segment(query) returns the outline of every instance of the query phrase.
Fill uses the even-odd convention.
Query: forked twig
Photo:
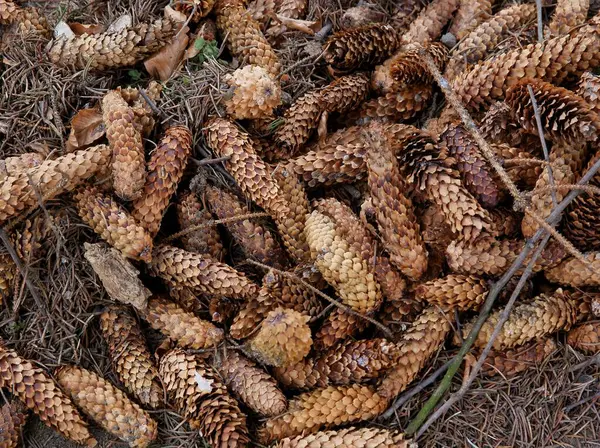
[[[197,230],[203,229],[209,227],[220,224],[224,224],[232,222],[235,222],[247,219],[259,218],[271,216],[265,212],[257,212],[255,213],[250,213],[217,220],[211,220],[197,225],[191,226],[176,233],[168,237],[163,240],[164,243],[170,242]]]

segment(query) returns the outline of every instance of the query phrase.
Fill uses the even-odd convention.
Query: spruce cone
[[[324,48],[324,58],[327,63],[336,70],[345,71],[351,71],[362,68],[367,68],[380,63],[385,59],[392,55],[399,45],[399,35],[392,26],[383,24],[372,24],[367,26],[338,32],[329,38]]]
[[[188,128],[183,126],[172,126],[166,130],[158,146],[154,150],[148,163],[148,173],[141,197],[133,203],[132,215],[153,237],[158,233],[164,213],[168,206],[171,197],[175,192],[184,172],[187,160],[191,152],[192,135]]]
[[[49,200],[66,191],[70,191],[87,179],[104,171],[108,168],[111,152],[107,145],[99,145],[87,149],[70,153],[52,160],[47,160],[37,167],[28,170],[20,175],[7,177],[0,184],[0,223],[27,211],[30,207],[37,206],[39,202],[38,193],[42,196],[44,200]]]
[[[527,189],[533,189],[541,175],[545,170],[543,165],[538,163],[523,162],[518,159],[531,159],[536,157],[530,152],[523,151],[518,148],[512,147],[505,144],[492,144],[491,147],[499,159],[503,159],[502,161],[509,176],[517,185],[522,186]]]
[[[538,108],[545,137],[551,140],[579,146],[584,141],[595,141],[600,127],[600,119],[596,113],[592,111],[584,100],[565,88],[556,87],[549,83],[534,78],[526,78],[521,80],[507,90],[506,97],[506,102],[510,107],[514,118],[530,133],[538,135],[536,120],[528,86],[532,87]]]
[[[14,23],[15,31],[18,31],[21,35],[25,36],[31,33],[40,35],[43,37],[50,37],[51,33],[51,28],[45,15],[36,7],[30,7],[20,8],[16,7],[17,9],[9,13],[9,19],[6,23]],[[1,17],[2,13],[0,13],[0,23],[4,23]]]
[[[225,95],[225,106],[229,115],[236,119],[254,119],[269,118],[273,117],[273,110],[281,104],[281,87],[263,67],[252,65],[247,65],[242,68],[238,69],[231,74],[226,75],[224,80],[228,84],[230,89]]]
[[[8,254],[0,254],[0,305],[7,299],[11,296],[13,285],[14,278],[17,273],[17,267],[11,256]]]
[[[162,278],[167,281],[172,282],[180,286],[190,287],[199,292],[212,295],[225,296],[233,298],[241,298],[250,299],[256,296],[258,288],[245,275],[226,264],[216,261],[208,256],[186,251],[170,246],[162,246],[155,248],[153,254],[153,259],[150,269],[151,274]]]
[[[8,157],[0,161],[0,179],[3,180],[7,177],[10,176],[14,177],[22,174],[29,169],[37,167],[44,161],[45,157],[41,154],[33,152],[29,152],[16,156]]]
[[[316,334],[314,344],[317,351],[322,351],[331,347],[338,342],[350,337],[355,337],[364,331],[368,325],[368,321],[354,314],[347,313],[339,308],[335,308],[327,317]]]
[[[157,424],[148,414],[132,401],[121,391],[104,379],[85,369],[73,366],[63,366],[56,373],[58,383],[72,398],[76,405],[80,408],[105,430],[126,442],[132,447],[147,447],[157,436]]]
[[[112,168],[115,192],[125,200],[137,199],[142,195],[146,179],[145,156],[141,134],[136,129],[134,123],[135,118],[133,110],[129,107],[118,91],[111,91],[105,95],[102,101],[103,119],[106,126],[106,134],[113,152]]]
[[[567,343],[574,348],[590,355],[600,352],[600,321],[592,321],[594,322],[589,322],[574,328],[569,333],[567,339]]]
[[[138,399],[141,404],[155,408],[161,406],[163,402],[163,390],[158,378],[158,374],[155,367],[138,323],[130,311],[126,307],[113,306],[100,315],[100,328],[109,348],[109,354],[115,371],[127,390]]]
[[[591,0],[558,0],[551,20],[548,26],[548,31],[553,35],[560,35],[569,33],[573,29],[581,25],[583,25],[587,17],[590,1]]]
[[[308,355],[312,344],[311,331],[307,324],[309,318],[293,310],[278,307],[267,314],[255,336],[249,342],[249,348],[255,357],[265,364],[278,367],[283,367],[298,362]]]
[[[18,401],[14,400],[3,405],[0,409],[0,446],[4,448],[17,448],[20,446],[21,432],[27,420],[27,415],[25,406]],[[2,5],[0,1],[0,17],[2,17]]]
[[[156,52],[171,41],[172,37],[178,32],[179,25],[171,15],[166,15],[165,18],[160,18],[149,24],[143,23],[115,32],[108,32],[97,34],[83,34],[78,36],[60,37],[49,43],[48,56],[51,62],[59,66],[70,67],[78,70],[87,69],[102,70],[133,65],[137,62]]]
[[[424,44],[438,39],[443,29],[452,16],[455,11],[459,6],[460,0],[433,0],[426,8],[422,10],[416,18],[411,24],[407,32],[402,35],[402,43],[415,43]]]
[[[144,311],[142,317],[149,323],[151,327],[162,332],[171,339],[177,342],[178,346],[194,349],[200,349],[209,348],[218,345],[223,339],[224,335],[223,330],[216,327],[212,324],[197,317],[192,313],[186,311],[175,303],[163,298],[155,297],[149,300],[147,310]]]
[[[264,276],[262,285],[255,299],[251,299],[245,303],[236,316],[230,328],[230,335],[235,339],[243,339],[249,337],[256,329],[264,319],[269,312],[279,306],[279,300],[273,295],[273,286],[274,282],[269,282],[265,279],[275,275],[270,272]]]
[[[181,12],[188,16],[195,10],[191,19],[192,22],[197,22],[204,17],[206,17],[212,10],[216,0],[174,0],[172,3],[172,7],[177,11]]]
[[[328,431],[320,431],[314,434],[282,439],[274,448],[409,448],[410,444],[409,441],[405,441],[403,435],[386,429],[372,428],[368,427],[358,429],[350,426],[350,428]]]
[[[451,326],[447,317],[435,307],[429,307],[424,310],[420,316],[416,319],[402,336],[398,344],[400,351],[397,364],[392,368],[382,380],[377,393],[391,401],[410,384],[416,377],[418,373],[444,342]]]
[[[500,350],[492,350],[486,359],[482,369],[482,374],[489,377],[499,375],[508,378],[540,364],[556,350],[557,346],[553,339],[549,338],[545,338],[538,341],[534,341],[514,349]]]
[[[576,93],[587,102],[588,107],[596,113],[600,113],[600,76],[595,75],[591,72],[586,72],[580,77],[579,88]]]
[[[396,81],[395,90],[409,85],[422,84],[431,84],[434,82],[433,77],[420,54],[420,49],[408,47],[409,49],[399,53],[393,57],[389,63],[391,77]],[[448,59],[448,51],[446,46],[437,42],[425,45],[425,51],[433,60],[438,69],[443,72],[445,66]]]
[[[321,93],[324,108],[327,112],[343,114],[355,108],[365,101],[370,89],[370,80],[368,75],[364,73],[354,73],[354,74],[343,76],[337,79],[323,89]]]
[[[292,309],[310,317],[313,322],[321,313],[325,307],[323,302],[320,297],[295,278],[284,275],[273,274],[269,273],[263,279],[263,284],[267,285],[272,295],[282,307]],[[324,286],[312,279],[315,275],[313,265],[297,266],[293,272],[294,276],[311,284],[318,288]],[[324,282],[317,273],[320,282],[324,284]]]
[[[291,437],[302,434],[308,434],[340,425],[369,420],[383,412],[388,405],[388,401],[378,394],[369,386],[352,385],[346,386],[329,387],[302,394],[290,401],[288,412],[279,417],[270,419],[259,429],[258,436],[260,443],[267,444],[285,437]]]
[[[461,1],[449,32],[455,36],[458,41],[462,39],[481,23],[492,15],[492,0],[468,0],[466,1]]]
[[[227,35],[226,43],[231,54],[245,63],[264,68],[273,78],[277,78],[280,73],[281,65],[275,52],[264,36],[260,29],[260,25],[250,15],[244,6],[244,2],[240,0],[218,0],[215,6],[217,28],[223,37]]]
[[[287,408],[287,400],[278,386],[276,381],[267,373],[237,351],[231,350],[216,357],[217,369],[221,375],[224,382],[235,395],[254,412],[266,417],[272,417],[283,413]]]
[[[285,390],[298,390],[305,391],[328,386],[329,384],[329,379],[323,369],[319,369],[315,368],[317,364],[318,358],[312,357],[307,357],[297,363],[291,364],[285,367],[279,367],[273,368],[273,374]]]
[[[222,261],[224,254],[224,248],[216,225],[211,225],[187,233],[181,236],[181,242],[183,247],[186,251],[195,252],[202,254],[206,254],[218,261]],[[180,229],[185,230],[192,226],[196,226],[207,223],[213,219],[211,213],[207,210],[193,193],[186,193],[180,197],[177,206],[177,213]]]
[[[243,448],[249,443],[248,431],[246,425],[246,416],[241,412],[237,403],[229,394],[216,373],[197,355],[188,354],[180,349],[168,351],[161,359],[159,370],[169,396],[178,411],[186,418],[193,429],[199,430],[202,435],[212,447],[225,448]]]
[[[509,106],[504,102],[494,102],[481,120],[480,127],[481,134],[486,140],[498,145],[507,145],[514,148],[519,148],[519,152],[524,152],[532,154],[532,158],[537,153],[539,148],[539,154],[542,154],[540,141],[539,137],[527,133],[513,117]],[[516,156],[508,156],[497,154],[500,158],[511,158]]]
[[[431,85],[421,84],[417,84],[397,90],[390,91],[380,96],[364,102],[354,115],[359,116],[359,121],[380,120],[393,122],[410,120],[427,107],[433,95],[433,93]]]
[[[547,279],[552,282],[575,287],[592,286],[596,286],[600,285],[600,253],[596,252],[591,252],[585,255],[586,260],[590,266],[575,258],[569,258],[565,260],[557,266],[547,270],[544,273]]]
[[[430,281],[422,284],[417,287],[415,291],[415,299],[428,302],[433,305],[437,305],[442,309],[446,311],[456,309],[460,311],[468,310],[473,308],[477,309],[482,304],[486,297],[488,290],[487,283],[484,279],[474,276],[450,274],[446,277]]]
[[[576,322],[577,309],[576,304],[568,294],[564,294],[562,290],[558,289],[551,295],[540,294],[531,303],[523,303],[514,307],[493,344],[494,349],[501,350],[517,346],[560,330],[567,330]],[[478,348],[484,348],[488,342],[493,331],[499,320],[501,311],[496,311],[490,315],[482,327],[473,345]],[[462,333],[463,339],[467,337],[474,324],[470,322],[463,326]],[[459,338],[455,336],[454,343],[460,345]]]
[[[154,111],[149,104],[139,92],[139,88],[126,87],[118,87],[117,90],[132,109],[134,114],[134,124],[136,128],[144,137],[149,135],[154,130],[155,124]],[[148,98],[156,103],[160,100],[162,91],[162,84],[156,81],[151,81],[148,85],[146,92]]]
[[[9,24],[13,22],[17,16],[19,8],[12,0],[0,0],[0,24],[5,25]]]
[[[56,430],[64,436],[78,443],[89,446],[95,446],[97,442],[89,433],[87,426],[70,400],[58,387],[52,379],[41,369],[35,366],[29,361],[20,357],[17,353],[0,345],[0,387],[8,389],[25,404],[27,408],[32,409],[46,425]]]

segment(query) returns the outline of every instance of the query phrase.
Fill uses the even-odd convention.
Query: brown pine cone
[[[567,330],[576,322],[577,306],[568,294],[564,294],[562,289],[558,289],[551,295],[540,294],[532,302],[519,304],[511,310],[509,317],[498,336],[494,341],[493,348],[497,350],[501,350],[514,347],[561,330]],[[483,349],[490,339],[492,333],[500,318],[501,309],[491,314],[483,325],[474,343],[474,347]],[[462,339],[466,338],[473,327],[473,321],[464,325],[462,331]],[[455,336],[454,343],[460,345],[459,336]]]
[[[28,360],[22,358],[15,352],[0,345],[0,387],[8,389],[25,404],[27,408],[33,410],[46,425],[54,429],[67,438],[83,445],[94,446],[98,443],[90,434],[86,423],[82,418],[71,401],[58,387],[51,377],[40,368],[36,367]]]
[[[246,416],[241,412],[237,403],[227,392],[226,388],[214,370],[203,360],[197,355],[189,354],[179,349],[168,351],[161,359],[159,371],[170,399],[176,408],[189,423],[192,429],[199,430],[210,446],[222,448],[241,448],[247,446],[249,442],[248,431],[246,425]]]
[[[445,277],[420,284],[415,290],[415,299],[428,302],[432,305],[436,305],[446,311],[455,309],[459,311],[465,311],[473,308],[476,310],[483,302],[487,296],[488,290],[487,282],[483,279],[475,276],[451,274]]]
[[[100,328],[109,348],[109,354],[113,366],[119,378],[123,383],[128,392],[135,396],[142,405],[157,408],[163,404],[163,390],[158,378],[158,374],[138,323],[133,315],[126,307],[112,306],[100,315]]]
[[[87,34],[59,37],[51,42],[47,51],[50,61],[58,66],[69,67],[79,70],[87,69],[102,70],[133,65],[137,62],[156,52],[170,42],[179,29],[180,26],[173,16],[167,14],[164,18],[160,18],[151,23],[143,23],[114,32],[109,31],[98,34]]]
[[[368,321],[354,314],[347,313],[339,308],[334,308],[332,312],[328,315],[315,335],[314,345],[316,350],[321,351],[328,349],[338,342],[350,337],[356,337],[368,327]]]
[[[545,138],[555,141],[576,145],[586,141],[595,141],[600,127],[600,119],[584,100],[568,90],[537,79],[529,78],[524,78],[508,89],[506,93],[506,102],[510,107],[514,118],[530,133],[538,135],[538,130],[534,110],[528,88],[532,88],[537,105]]]
[[[528,134],[513,117],[509,106],[504,102],[495,102],[490,107],[482,119],[480,125],[480,130],[484,138],[494,144],[499,145],[507,145],[512,148],[518,148],[520,152],[530,153],[532,157],[542,153],[541,149],[541,145],[539,137]],[[497,153],[497,156],[503,158],[511,158],[516,156],[501,155]]]
[[[501,375],[505,378],[509,378],[527,370],[540,364],[558,348],[553,339],[549,338],[545,338],[540,340],[531,342],[515,348],[516,349],[496,350],[491,350],[486,359],[481,371],[484,376],[491,377],[497,375]]]
[[[584,322],[592,319],[595,317],[600,317],[600,307],[598,306],[600,303],[600,293],[592,291],[583,291],[579,289],[570,290],[564,291],[564,294],[569,296],[570,299],[574,302],[577,309],[577,322]]]
[[[518,237],[520,225],[522,215],[506,207],[497,207],[489,211],[492,224],[490,235],[491,234],[497,237]]]
[[[258,431],[258,438],[260,443],[267,444],[285,437],[291,437],[302,434],[306,435],[320,430],[351,423],[369,420],[377,416],[386,409],[389,402],[368,386],[362,386],[354,384],[349,386],[332,386],[301,394],[289,402],[288,412],[281,416],[269,419]]]
[[[383,24],[372,24],[366,26],[338,32],[331,36],[324,47],[324,59],[332,68],[342,71],[353,71],[357,69],[366,68],[380,63],[394,53],[398,47],[400,37],[392,26]]]
[[[223,330],[185,310],[174,302],[158,297],[154,297],[149,300],[147,309],[142,313],[142,317],[149,323],[151,327],[162,332],[168,337],[177,342],[178,346],[194,349],[200,349],[209,348],[217,345],[223,340],[224,336]]]
[[[399,89],[409,85],[414,85],[431,84],[434,82],[433,77],[429,71],[425,62],[420,54],[420,48],[411,48],[409,45],[408,49],[399,53],[393,57],[389,64],[390,74],[396,83],[395,89]],[[425,52],[431,57],[439,70],[443,72],[448,58],[448,49],[443,43],[436,42],[428,44],[424,47]]]
[[[177,11],[183,12],[187,17],[192,13],[191,21],[195,23],[199,21],[204,17],[206,17],[212,10],[216,0],[174,0],[172,3],[172,7]]]
[[[577,94],[587,102],[588,107],[596,113],[600,113],[600,76],[596,75],[591,72],[586,72],[581,75]]]
[[[327,86],[321,91],[322,103],[325,110],[330,113],[336,113],[343,114],[355,108],[367,99],[370,88],[370,77],[365,73],[354,73],[354,74],[343,76],[337,79]]]
[[[7,177],[10,176],[14,177],[20,175],[29,169],[37,167],[41,165],[45,158],[42,154],[34,152],[29,152],[17,156],[7,157],[4,159],[0,160],[0,179],[3,180]]]
[[[390,261],[405,275],[413,280],[417,280],[427,271],[427,252],[420,233],[420,228],[415,215],[412,201],[403,193],[409,189],[400,174],[398,166],[388,140],[381,124],[374,123],[366,131],[366,138],[369,143],[370,149],[367,156],[368,180],[372,203],[376,211],[376,218],[385,248],[390,255]]]
[[[409,29],[402,36],[402,43],[415,43],[424,44],[438,39],[443,29],[454,13],[459,6],[460,0],[433,0],[426,8],[421,11],[414,21],[410,25]]]
[[[223,259],[225,251],[216,225],[208,225],[205,227],[191,231],[181,236],[180,240],[184,249],[191,252],[197,252],[201,254],[207,254],[218,261]],[[189,192],[180,196],[177,205],[177,216],[181,230],[185,230],[193,226],[205,224],[213,220],[212,214],[203,206],[194,193]]]
[[[502,198],[502,187],[497,177],[480,150],[477,144],[469,132],[463,127],[459,125],[450,126],[440,137],[440,140],[448,150],[449,155],[457,160],[457,168],[460,174],[464,184],[468,191],[475,196],[482,205],[491,209],[495,208]]]
[[[550,35],[558,35],[567,34],[572,30],[577,27],[584,24],[586,20],[590,3],[590,0],[558,0],[551,20],[547,27]]]
[[[409,26],[421,10],[422,10],[423,6],[422,2],[418,0],[408,0],[394,4],[393,15],[389,18],[389,23],[396,29],[401,32],[404,32]]]
[[[600,352],[600,321],[594,321],[592,322],[588,322],[576,327],[569,331],[567,339],[567,343],[574,348],[590,355]]]
[[[422,238],[429,248],[433,248],[434,252],[445,251],[452,241],[458,239],[458,234],[452,231],[449,224],[446,221],[444,214],[437,205],[433,204],[423,210],[419,208],[420,215],[419,219],[421,230]]]
[[[46,160],[40,165],[16,176],[9,176],[0,183],[0,223],[22,213],[39,204],[39,194],[45,200],[49,200],[66,191],[71,191],[88,178],[106,171],[109,165],[111,156],[110,147],[103,145],[99,145],[86,149],[70,153],[52,160]]]
[[[261,324],[257,332],[248,343],[248,348],[261,363],[277,367],[283,367],[298,362],[308,355],[312,345],[311,331],[307,324],[309,318],[296,311],[279,307],[269,312]]]
[[[242,307],[236,316],[230,328],[230,335],[235,339],[244,339],[250,336],[259,326],[269,312],[280,306],[280,302],[277,297],[273,294],[273,289],[274,281],[268,281],[267,279],[276,275],[270,272],[264,276],[261,288],[259,290],[256,298],[248,300]]]
[[[423,309],[423,304],[410,297],[401,297],[392,299],[386,298],[381,308],[375,318],[380,322],[388,327],[392,332],[394,336],[393,340],[397,341],[410,325],[419,315]]]
[[[227,75],[223,78],[229,87],[223,98],[228,115],[236,119],[272,119],[274,109],[281,104],[281,88],[278,82],[269,74],[265,68],[254,65],[247,65]]]
[[[533,189],[544,170],[544,165],[539,163],[523,162],[518,159],[536,159],[535,155],[530,152],[524,151],[518,148],[510,146],[506,144],[491,144],[490,147],[503,164],[510,179],[518,185],[528,189]]]
[[[167,129],[158,146],[153,150],[148,165],[148,174],[141,196],[133,202],[132,216],[154,237],[160,228],[163,216],[169,204],[171,197],[175,192],[184,172],[187,160],[191,152],[192,134],[186,126],[172,126]]]
[[[591,252],[584,254],[587,264],[575,258],[568,258],[561,263],[554,267],[545,271],[544,273],[547,279],[552,282],[575,287],[592,286],[596,286],[600,285],[600,252]]]
[[[154,130],[155,124],[155,113],[148,103],[140,93],[140,89],[131,87],[117,87],[117,90],[132,109],[134,114],[134,124],[137,130],[145,137],[149,135]],[[156,104],[160,100],[163,87],[158,81],[150,81],[146,90],[146,96]]]
[[[5,403],[0,409],[0,446],[4,448],[18,448],[20,445],[21,434],[23,427],[27,421],[28,416],[24,405],[15,399],[14,401]],[[0,17],[2,17],[2,2],[0,2]]]
[[[279,305],[285,308],[292,309],[305,315],[309,316],[312,322],[321,314],[325,306],[320,297],[302,283],[295,278],[297,278],[306,282],[318,288],[322,286],[313,281],[311,278],[314,268],[312,265],[299,265],[292,273],[294,277],[272,273],[265,275],[262,282],[267,286]]]
[[[59,384],[73,400],[78,407],[104,429],[134,447],[147,447],[157,436],[157,423],[143,410],[122,392],[106,380],[83,368],[72,366],[63,366],[57,371],[56,376]]]
[[[199,292],[207,294],[233,298],[250,299],[256,296],[258,289],[257,285],[250,281],[245,275],[226,264],[216,261],[208,256],[187,251],[167,245],[154,248],[152,264],[150,266],[150,273],[180,286],[190,287]]]
[[[315,369],[318,359],[314,357],[307,357],[297,363],[291,364],[285,367],[277,367],[273,368],[273,374],[285,390],[296,390],[305,391],[328,386],[329,384],[329,379],[323,369]]]
[[[451,26],[448,32],[454,35],[459,40],[463,39],[466,36],[481,23],[492,15],[492,0],[468,0],[466,1],[461,1]]]
[[[14,280],[17,273],[17,267],[11,256],[8,254],[0,254],[0,306],[6,299],[10,298],[12,293]]]
[[[126,212],[114,199],[101,193],[94,187],[89,187],[78,192],[74,197],[77,202],[78,212],[83,221],[112,246],[119,251],[126,257],[147,262],[152,259],[152,237],[146,230],[137,224],[133,217]]]
[[[11,0],[0,0],[0,24],[5,25],[12,23],[15,19],[20,8]]]
[[[281,66],[278,57],[269,43],[264,36],[257,21],[252,18],[244,6],[244,2],[240,0],[218,0],[215,5],[216,21],[218,29],[222,36],[227,36],[226,43],[231,54],[247,64],[255,65],[264,68],[274,79],[280,75]]]
[[[358,429],[353,427],[329,431],[320,431],[314,434],[304,435],[293,437],[284,438],[275,445],[275,448],[384,448],[408,448],[411,446],[410,441],[404,440],[404,435],[385,429],[367,427]]]
[[[135,129],[133,111],[127,104],[118,91],[110,91],[104,97],[102,101],[103,118],[106,128],[106,134],[113,152],[112,172],[115,192],[125,200],[137,199],[142,195],[146,178],[145,154],[141,134]]]
[[[287,399],[279,388],[276,380],[250,360],[233,349],[216,357],[216,368],[222,377],[224,382],[235,395],[247,406],[253,411],[265,417],[272,417],[283,413],[287,408]]]
[[[433,95],[433,91],[431,85],[423,84],[417,84],[388,92],[380,96],[364,102],[358,110],[351,117],[355,116],[359,117],[359,121],[380,120],[392,122],[410,120],[427,107]]]

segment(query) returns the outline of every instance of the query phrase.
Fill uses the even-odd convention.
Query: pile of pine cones
[[[84,445],[96,445],[83,415],[132,446],[145,447],[157,438],[157,423],[145,409],[172,408],[213,447],[242,447],[253,441],[284,447],[409,447],[401,433],[363,424],[380,416],[447,342],[460,345],[473,326],[469,321],[487,297],[490,287],[517,258],[525,244],[600,155],[596,146],[600,129],[600,78],[589,71],[600,65],[600,17],[587,18],[589,1],[560,0],[544,29],[544,42],[535,41],[536,9],[532,2],[499,8],[490,0],[433,0],[419,12],[421,2],[405,2],[391,18],[367,5],[349,9],[339,23],[344,27],[325,40],[322,56],[334,80],[324,88],[311,90],[282,108],[282,68],[276,47],[287,25],[300,23],[308,10],[306,0],[246,3],[242,0],[173,1],[175,10],[152,22],[94,34],[59,35],[47,43],[47,58],[67,70],[100,70],[134,65],[171,43],[183,26],[203,28],[212,16],[230,55],[241,65],[225,79],[228,89],[220,100],[221,116],[208,117],[202,131],[194,135],[184,124],[167,124],[155,146],[146,140],[157,132],[162,85],[153,81],[145,89],[121,86],[106,93],[95,108],[85,111],[99,130],[91,141],[73,131],[67,148],[55,159],[29,153],[3,159],[0,176],[0,222],[11,225],[17,257],[25,264],[41,248],[44,214],[26,219],[42,203],[63,194],[105,243],[86,244],[86,256],[114,304],[103,311],[98,322],[120,384],[114,385],[89,370],[69,364],[47,372],[0,341],[0,385],[13,399],[0,408],[0,447],[16,447],[28,409],[65,437]],[[534,264],[534,283],[522,290],[487,359],[482,374],[511,376],[543,362],[556,348],[553,333],[568,330],[567,343],[586,354],[600,351],[599,303],[600,241],[599,173],[566,211],[557,227],[574,246],[553,239]],[[0,23],[16,33],[51,34],[48,22],[35,8],[21,8],[10,0],[0,0]],[[190,182],[191,159],[202,138],[236,183],[224,186],[200,168]],[[450,103],[433,109],[432,98],[443,101],[431,62],[474,119],[487,144],[484,148]],[[13,256],[1,255],[0,288],[6,305],[19,270]],[[488,343],[501,312],[493,311],[474,343],[476,354]],[[163,344],[151,354],[138,318],[165,336]],[[507,300],[517,283],[512,280],[498,300]],[[233,263],[232,249],[244,254],[244,263]],[[541,136],[549,148],[549,162],[544,161]],[[456,316],[465,321],[460,332],[453,331]],[[514,205],[525,197],[526,207],[513,212]]]

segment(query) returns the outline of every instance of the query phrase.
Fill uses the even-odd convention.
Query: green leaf
[[[219,52],[216,40],[207,41],[202,37],[200,37],[195,40],[194,45],[195,49],[200,53],[194,58],[194,61],[201,63],[205,61],[210,58],[216,58]]]
[[[128,71],[128,73],[129,77],[135,82],[140,80],[142,76],[142,74],[140,71],[133,69],[132,69]]]

